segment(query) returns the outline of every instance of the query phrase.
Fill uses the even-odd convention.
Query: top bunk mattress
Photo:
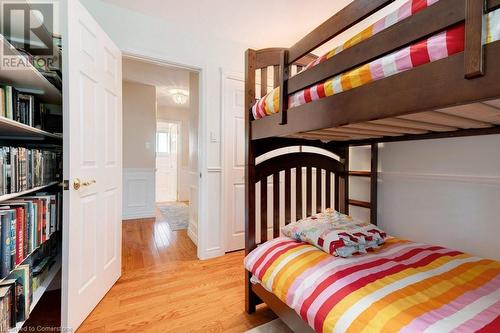
[[[465,29],[464,22],[434,35],[375,60],[348,71],[289,96],[289,108],[296,107],[322,98],[331,96],[417,67],[435,61],[445,58],[457,53],[464,51]],[[410,0],[404,4],[392,13],[370,26],[344,43],[307,65],[304,70],[311,68],[329,59],[335,55],[369,38],[395,24],[417,13],[439,1],[440,0]],[[252,106],[252,112],[255,119],[260,119],[272,114],[279,112],[280,87],[276,87]],[[483,44],[489,43],[500,40],[500,9],[488,13],[484,16],[483,33]]]

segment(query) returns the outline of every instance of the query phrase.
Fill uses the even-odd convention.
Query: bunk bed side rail
[[[500,0],[487,0],[487,9],[488,11],[492,11],[496,9],[500,8]]]
[[[424,37],[458,23],[464,20],[466,9],[466,0],[441,0],[428,8],[376,34],[370,38],[341,52],[330,59],[315,66],[289,79],[287,88],[288,94],[292,94],[296,92],[323,81],[394,51]]]
[[[354,0],[353,2],[344,8],[311,32],[290,48],[290,62],[293,62],[314,50],[348,29],[380,9],[394,1],[395,0]]]

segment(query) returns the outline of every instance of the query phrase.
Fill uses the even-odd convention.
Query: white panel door
[[[155,176],[156,180],[156,202],[174,202],[178,200],[178,190],[179,164],[180,160],[178,155],[179,151],[180,123],[158,122],[157,127],[156,158],[156,172]]]
[[[65,2],[63,15],[67,18],[64,49],[64,179],[69,180],[69,190],[64,191],[64,212],[62,298],[62,326],[76,329],[82,322],[121,275],[122,147],[122,96],[121,53],[78,0],[69,0]],[[82,186],[77,190],[74,185],[78,178]]]
[[[230,78],[225,78],[224,85],[224,188],[224,211],[226,230],[226,251],[230,251],[239,250],[244,248],[244,235],[245,231],[244,226],[244,179],[245,153],[244,92],[244,81]]]

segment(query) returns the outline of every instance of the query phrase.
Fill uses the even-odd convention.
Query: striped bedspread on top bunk
[[[336,76],[330,79],[298,92],[289,97],[289,108],[296,107],[310,102],[355,88],[411,69],[435,61],[440,60],[464,50],[464,24],[462,23],[378,59]],[[372,25],[343,44],[309,64],[304,71],[329,59],[340,52],[361,42],[399,22],[434,4],[440,0],[410,0],[391,14]],[[259,119],[271,114],[279,112],[279,101],[280,89],[278,86],[259,100],[252,108],[254,118]],[[485,15],[483,39],[484,44],[500,40],[500,9]]]
[[[367,255],[344,258],[331,256],[311,245],[286,238],[280,237],[261,245],[245,258],[245,267],[263,287],[274,294],[295,311],[317,332],[384,332],[438,332],[500,332],[500,262],[475,257],[456,251],[436,246],[431,246],[393,238],[388,239],[385,245]]]

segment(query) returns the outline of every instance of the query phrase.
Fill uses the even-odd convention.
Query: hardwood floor
[[[171,232],[166,222],[157,222],[153,219],[127,221],[123,223],[123,245],[122,276],[80,327],[77,333],[124,332],[244,332],[253,327],[258,326],[275,318],[274,314],[265,306],[260,307],[255,315],[247,315],[244,310],[244,295],[243,252],[234,252],[220,258],[203,261],[197,259],[195,246],[184,231]]]

